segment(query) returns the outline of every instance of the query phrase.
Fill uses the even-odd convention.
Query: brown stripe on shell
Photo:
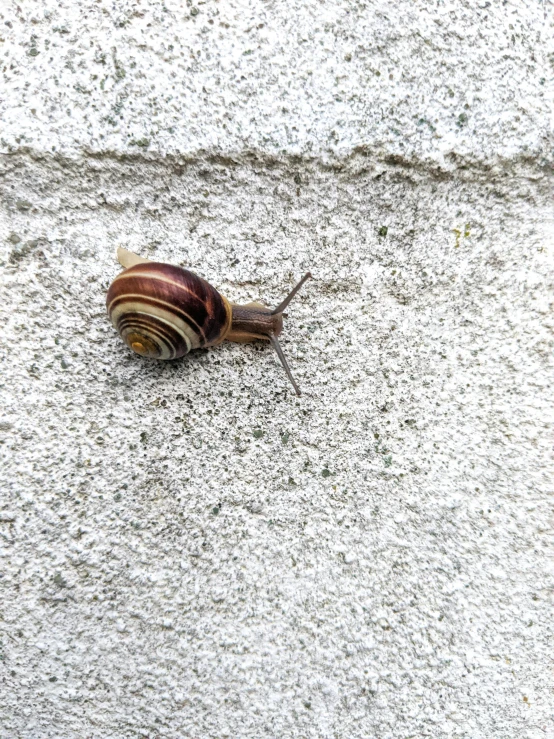
[[[154,262],[149,262],[131,267],[120,274],[108,289],[107,304],[110,316],[117,307],[124,310],[125,299],[136,303],[133,297],[138,295],[147,313],[149,306],[155,310],[157,305],[161,308],[164,303],[175,307],[175,314],[197,332],[198,346],[207,346],[220,342],[230,326],[230,309],[221,295],[207,282],[193,273],[180,267]]]
[[[172,331],[176,331],[183,339],[190,349],[200,347],[200,337],[199,333],[190,327],[188,323],[181,318],[178,311],[172,310],[171,305],[163,308],[158,304],[154,303],[149,304],[131,296],[124,297],[121,301],[114,300],[111,304],[110,317],[114,326],[118,328],[120,322],[127,314],[134,314],[142,316],[145,319],[150,319]]]
[[[128,312],[117,321],[117,328],[122,337],[131,348],[139,353],[152,358],[165,359],[172,359],[182,356],[190,351],[191,346],[189,341],[177,330],[172,326],[160,321],[157,317],[134,312]],[[152,343],[156,346],[157,351],[140,351],[133,346],[134,342],[142,343],[145,347]],[[141,341],[141,337],[145,338],[145,341]]]
[[[183,311],[175,304],[171,304],[152,297],[139,294],[125,293],[114,298],[108,306],[108,312],[111,316],[121,304],[128,303],[140,303],[144,308],[146,313],[148,310],[147,306],[154,309],[159,308],[170,311],[186,323],[198,338],[198,342],[205,342],[205,336],[201,327],[188,314]]]

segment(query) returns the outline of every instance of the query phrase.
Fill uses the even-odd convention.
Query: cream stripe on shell
[[[170,327],[166,334],[163,329],[165,324],[156,319],[154,324],[149,321],[144,321],[140,318],[145,314],[134,314],[132,318],[125,317],[119,326],[119,331],[122,337],[129,347],[138,353],[144,356],[151,356],[135,348],[135,343],[142,344],[141,338],[147,338],[158,350],[159,354],[156,358],[165,360],[172,359],[177,356],[178,349],[175,345],[171,337],[175,335],[175,329]],[[186,348],[186,353],[190,352],[190,346],[187,338],[177,334],[179,341],[184,341]]]
[[[111,320],[115,328],[118,329],[118,320],[131,312],[143,315],[148,318],[154,317],[172,328],[182,336],[188,346],[188,350],[199,348],[201,344],[197,333],[183,320],[170,310],[166,310],[151,304],[146,307],[140,300],[127,300],[125,296],[118,296],[119,304],[110,313]]]
[[[137,300],[139,304],[144,297],[138,293],[126,293],[124,294],[116,295],[109,305],[107,310],[110,316],[112,313],[112,307],[115,302],[121,302],[121,304],[127,304]],[[152,307],[152,314],[156,316],[156,307],[152,304],[154,303],[160,306],[164,306],[175,316],[175,307],[168,302],[152,296],[147,295],[148,305]],[[198,331],[205,343],[205,335],[203,330],[195,320],[185,311],[181,308],[179,308],[179,313],[187,317],[189,321],[197,327]]]

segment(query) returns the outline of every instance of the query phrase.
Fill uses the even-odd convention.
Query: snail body
[[[204,279],[186,269],[176,266],[144,259],[124,249],[118,248],[118,259],[125,269],[117,276],[108,289],[106,303],[110,319],[128,347],[141,356],[165,360],[181,357],[194,349],[214,346],[224,341],[247,342],[258,339],[267,340],[272,343],[297,393],[300,394],[277,339],[282,330],[284,310],[299,289],[311,275],[307,274],[279,306],[274,311],[258,303],[243,305],[232,304]]]

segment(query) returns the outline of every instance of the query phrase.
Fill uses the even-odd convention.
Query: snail
[[[165,360],[181,357],[193,349],[218,345],[225,340],[243,343],[258,339],[267,340],[271,342],[297,394],[300,395],[300,390],[292,375],[277,338],[283,328],[283,312],[302,286],[312,275],[306,274],[283,301],[273,311],[256,302],[240,305],[231,303],[206,281],[187,269],[145,259],[119,246],[117,253],[118,262],[125,268],[109,286],[106,301],[108,313],[114,326],[128,347],[141,356]]]

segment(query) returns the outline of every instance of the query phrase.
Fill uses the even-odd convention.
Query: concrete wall
[[[21,2],[0,7],[0,244],[1,278],[0,738],[123,737],[378,739],[465,737],[469,739],[553,739],[552,706],[552,457],[553,79],[552,8],[549,2],[230,2]],[[289,310],[282,344],[304,393],[297,399],[269,347],[228,345],[165,364],[146,361],[127,351],[105,317],[105,290],[118,271],[114,250],[119,243],[148,257],[189,266],[236,302],[259,298],[274,306],[308,268],[315,276]]]

